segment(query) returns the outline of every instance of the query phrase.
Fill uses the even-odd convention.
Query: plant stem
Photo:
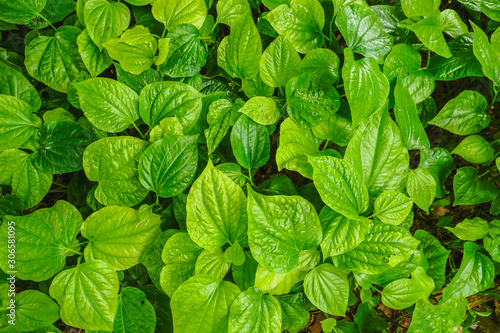
[[[495,85],[493,85],[494,96],[492,100],[491,105],[493,106],[496,101],[500,91],[499,89],[498,92]]]
[[[248,170],[249,179],[252,186],[256,186],[255,185],[253,181],[252,175],[252,171],[250,167]]]
[[[167,30],[167,27],[165,26],[161,36],[160,38],[164,38],[165,35]]]
[[[133,122],[132,124],[137,131],[141,136],[144,140],[146,138],[145,135],[142,134],[142,133],[135,123]]]
[[[327,147],[330,141],[328,140],[330,139],[327,139],[324,145],[322,150],[325,150]]]
[[[55,30],[58,30],[55,27],[49,20],[39,13],[40,14],[36,14],[45,21]]]

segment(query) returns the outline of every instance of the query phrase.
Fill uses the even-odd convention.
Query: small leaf
[[[384,191],[376,200],[374,206],[374,215],[383,222],[388,224],[397,225],[401,224],[409,214],[413,205],[413,201],[409,198],[403,194],[393,191]]]
[[[476,135],[471,135],[462,140],[459,144],[451,153],[456,154],[460,156],[468,162],[477,164],[489,162],[493,157],[494,151],[490,143],[485,140],[482,136]]]
[[[422,168],[418,168],[412,171],[411,169],[409,174],[408,181],[406,187],[408,193],[413,199],[415,203],[418,207],[422,209],[428,214],[429,212],[429,208],[433,201],[436,195],[436,181],[427,169]]]

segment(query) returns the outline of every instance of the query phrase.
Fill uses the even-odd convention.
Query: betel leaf
[[[16,260],[27,265],[16,265],[17,277],[24,280],[43,281],[49,279],[64,267],[67,255],[72,255],[78,252],[72,246],[83,222],[82,217],[74,206],[65,201],[57,201],[53,207],[41,209],[24,216],[8,216],[8,220],[15,222],[16,237],[19,243],[16,248]],[[0,266],[4,272],[12,271],[7,262],[8,238],[3,237],[0,251],[4,256],[0,262]],[[8,234],[8,222],[1,224],[2,233]]]
[[[339,109],[339,112],[330,117],[312,128],[312,132],[316,138],[323,140],[328,140],[340,146],[346,146],[349,142],[352,137],[352,123],[350,117],[350,111],[348,108],[348,104],[345,100],[341,100],[341,105]]]
[[[426,18],[415,23],[410,25],[404,26],[408,29],[414,32],[421,42],[430,50],[443,57],[448,58],[452,56],[442,32],[441,14],[438,9],[431,15]]]
[[[384,31],[383,27],[379,19],[369,7],[356,4],[342,5],[335,20],[335,23],[345,40],[349,49],[356,53],[372,58],[379,63],[383,63],[386,55],[390,52],[393,45],[393,37]]]
[[[340,60],[338,56],[332,51],[328,49],[319,48],[309,51],[304,57],[296,68],[296,70],[315,75],[315,76],[320,77],[330,83],[334,84],[339,78],[339,74],[338,72],[340,64]]]
[[[160,235],[160,216],[152,213],[138,211],[128,207],[110,206],[103,208],[89,216],[82,225],[81,232],[82,236],[88,239],[89,243],[85,249],[85,256],[86,260],[97,259],[105,260],[117,270],[124,270],[138,264],[147,247]]]
[[[180,285],[191,277],[195,275],[195,267],[197,259],[203,249],[196,245],[190,238],[188,234],[184,232],[180,232],[173,235],[168,239],[163,249],[162,255],[162,259],[165,265],[162,269],[160,275],[160,284],[165,293],[171,297]]]
[[[234,154],[239,164],[248,169],[255,169],[261,167],[268,161],[270,153],[270,140],[268,131],[266,127],[255,122],[245,115],[241,115],[233,126],[230,137],[231,145]]]
[[[59,319],[59,306],[46,294],[36,290],[25,290],[16,295],[16,319],[15,323],[17,329],[22,332],[34,331],[50,325]]]
[[[120,62],[122,69],[131,73],[137,75],[150,68],[154,61],[158,45],[156,40],[146,27],[138,25],[133,28],[126,30],[120,37],[111,39],[103,43],[102,45],[107,51],[110,57]]]
[[[436,147],[428,151],[421,151],[421,155],[420,160],[418,167],[425,168],[429,171],[436,181],[436,197],[441,198],[447,193],[443,187],[445,179],[447,178],[453,169],[454,163],[453,159],[451,155],[447,150],[443,148]]]
[[[55,299],[59,304],[61,308],[60,313],[62,320],[69,325],[75,326],[87,330],[101,330],[108,331],[113,330],[113,325],[118,305],[118,297],[119,283],[116,271],[111,265],[104,261],[100,260],[91,260],[72,268],[65,270],[58,274],[51,283],[49,291],[51,297]],[[78,298],[78,302],[73,301]]]
[[[146,333],[154,333],[157,319],[155,314],[155,310],[152,304],[148,300],[145,293],[137,288],[131,287],[127,287],[122,289],[118,299],[118,308],[114,323],[114,331],[124,332],[137,330],[138,331]]]
[[[298,53],[306,53],[311,50],[322,46],[324,41],[322,30],[325,23],[325,18],[324,11],[320,3],[316,0],[291,0],[289,4],[283,4],[273,9],[266,17],[276,31],[281,35],[285,36],[292,44]]]
[[[175,116],[181,123],[185,130],[185,132],[194,127],[201,111],[202,105],[202,95],[194,88],[184,83],[168,81],[162,81],[149,84],[142,89],[139,98],[139,110],[142,120],[151,127],[158,125],[161,120],[167,117],[171,117]]]
[[[442,30],[449,35],[454,38],[458,37],[464,34],[468,33],[468,27],[462,21],[458,13],[451,9],[447,9],[441,12],[441,18],[440,16],[442,26]]]
[[[299,263],[299,254],[301,250],[307,250],[317,247],[321,241],[322,231],[318,216],[313,206],[300,196],[266,196],[258,194],[249,188],[248,196],[248,240],[252,254],[257,261],[267,269],[276,273],[286,273],[292,271]]]
[[[400,73],[403,77],[407,74],[409,74],[419,70],[421,65],[421,55],[412,46],[405,44],[398,44],[393,47],[391,51],[387,56],[384,63],[383,68],[383,72],[386,76],[390,83],[397,79],[397,78]]]
[[[332,315],[344,316],[346,311],[349,292],[349,284],[345,273],[331,264],[325,263],[314,268],[307,274],[304,280],[304,291],[309,300],[322,311]]]
[[[500,52],[498,51],[498,47],[493,46],[494,41],[489,42],[487,36],[481,29],[473,23],[471,23],[474,31],[473,46],[473,52],[479,62],[480,62],[484,75],[494,82],[496,86],[500,85]]]
[[[182,192],[187,188],[194,178],[197,166],[198,157],[197,148],[197,139],[198,135],[186,136],[172,135],[156,141],[148,147],[140,157],[138,173],[141,184],[147,189],[153,191],[160,197],[169,198],[174,196]]]
[[[475,243],[467,242],[464,245],[464,254],[458,271],[448,285],[443,290],[443,299],[448,300],[454,298],[458,298],[467,297],[484,290],[489,287],[493,281],[495,274],[495,269],[491,260],[485,255],[477,251],[481,247]]]
[[[479,178],[476,169],[472,167],[463,167],[458,169],[453,181],[453,187],[455,199],[453,206],[462,205],[474,205],[492,201],[495,197],[497,193],[497,189],[495,185],[487,180]]]
[[[415,103],[421,103],[425,101],[433,92],[435,88],[435,82],[431,74],[426,71],[420,70],[409,74],[402,79],[402,83],[408,90],[412,98]]]
[[[319,157],[309,157],[309,161],[313,168],[313,181],[322,199],[329,207],[348,218],[355,219],[368,208],[369,200],[367,189],[357,171],[349,164],[343,160],[328,156],[323,156]]]
[[[130,11],[125,4],[117,2],[109,2],[105,0],[87,0],[83,9],[85,23],[89,36],[101,51],[104,43],[119,36],[128,28],[131,17]]]
[[[307,270],[296,268],[290,272],[286,273],[276,273],[266,269],[262,265],[258,265],[256,272],[251,272],[255,275],[254,278],[255,280],[253,285],[258,288],[264,293],[272,295],[284,295],[290,293],[292,287],[304,279],[305,275],[307,274]]]
[[[285,86],[289,79],[298,75],[297,67],[301,61],[301,59],[291,43],[284,36],[278,36],[266,49],[263,53],[259,63],[260,75],[263,81],[263,82],[272,87],[281,87]]]
[[[302,304],[301,298],[299,294],[292,294],[277,298],[281,306],[282,312],[282,329],[286,330],[291,333],[297,333],[307,325],[309,321],[310,317],[309,313]]]
[[[269,86],[263,82],[260,75],[256,75],[256,76],[250,79],[242,79],[242,87],[244,92],[246,96],[250,98],[258,96],[269,97],[273,95],[275,89]]]
[[[252,255],[250,251],[245,251],[245,261],[242,266],[238,266],[232,265],[232,275],[236,285],[243,290],[247,290],[249,287],[254,286],[256,278],[256,274],[259,264],[255,260]]]
[[[339,94],[333,86],[319,77],[306,73],[289,80],[286,86],[287,107],[287,111],[290,117],[301,127],[312,127],[318,124],[334,114],[340,108],[340,99]]]
[[[34,18],[42,11],[46,4],[47,0],[8,0],[0,1],[0,19],[7,22],[17,24],[27,24]]]
[[[84,29],[77,39],[78,50],[85,66],[93,78],[100,74],[112,64],[112,60],[105,48],[100,50],[90,37],[87,29]]]
[[[207,142],[208,153],[212,154],[226,135],[229,128],[234,117],[234,111],[235,107],[232,102],[226,99],[220,99],[215,101],[210,104],[209,109],[207,116],[207,121],[209,126],[208,129],[205,129],[205,135]]]
[[[467,161],[476,164],[485,163],[492,159],[494,151],[490,143],[485,140],[482,136],[476,135],[472,135],[463,139],[455,149],[450,153],[455,154],[460,156]]]
[[[372,226],[371,222],[367,219],[360,219],[358,220],[350,219],[336,212],[326,205],[321,211],[319,215],[323,232],[323,238],[321,242],[321,249],[325,258],[338,255],[350,251],[360,244],[364,239],[366,234]]]
[[[183,127],[177,118],[173,117],[169,117],[161,120],[159,125],[152,128],[150,132],[150,137],[149,141],[152,142],[156,141],[168,136],[173,135],[183,135]]]
[[[450,231],[458,238],[462,240],[473,241],[483,238],[487,236],[489,232],[489,228],[488,223],[484,220],[478,217],[475,217],[471,219],[467,219],[455,225],[455,227],[444,227]]]
[[[120,132],[126,129],[139,119],[139,109],[138,111],[139,98],[137,94],[130,88],[124,84],[108,78],[93,78],[81,82],[73,83],[73,86],[77,89],[80,105],[85,115],[94,126],[101,130],[111,132]]]
[[[434,287],[433,280],[425,274],[425,272],[422,267],[418,267],[412,274],[412,279],[404,278],[393,281],[383,288],[384,289],[381,294],[381,299],[384,305],[392,309],[398,310],[402,310],[411,306],[416,303],[420,299],[427,298]]]
[[[32,107],[20,98],[1,94],[0,97],[0,151],[11,149],[16,149],[20,147],[30,139],[41,125],[41,120],[37,115],[32,113]]]
[[[187,220],[186,218],[187,229],[193,241],[203,248],[211,249],[215,249],[220,247],[227,243],[232,243],[236,241],[242,242],[245,240],[247,227],[246,198],[242,189],[221,171],[213,166],[212,162],[209,161],[208,165],[198,179],[194,182],[188,195],[186,208],[187,210]]]
[[[276,102],[272,98],[264,97],[251,97],[239,110],[239,112],[246,114],[248,117],[257,123],[263,125],[272,125],[276,123],[279,119],[281,115],[279,110],[277,109]]]
[[[465,307],[466,304],[457,301],[451,304],[443,303],[436,306],[430,303],[428,300],[420,299],[416,304],[411,324],[408,331],[410,333],[415,333],[426,332],[437,333],[449,331],[450,332],[460,325],[463,320],[464,315],[460,309]]]
[[[191,278],[180,286],[172,297],[171,302],[174,330],[178,333],[186,333],[211,331],[218,332],[228,332],[228,320],[230,307],[233,302],[240,292],[239,288],[231,282],[219,280],[209,275],[200,274]],[[196,313],[196,316],[192,316],[191,313]]]
[[[447,260],[449,255],[451,251],[445,249],[440,243],[438,239],[429,233],[420,229],[415,232],[414,237],[421,242],[422,248],[423,253],[427,260],[428,266],[426,273],[429,276],[433,279],[435,284],[434,291],[438,291],[445,282],[445,273]]]
[[[204,0],[158,0],[153,3],[152,9],[152,13],[155,19],[164,24],[168,30],[172,30],[175,26],[186,23],[193,24],[196,28],[201,29],[207,14],[207,8]]]
[[[81,30],[72,26],[61,26],[56,31],[54,37],[41,35],[34,39],[26,46],[25,53],[25,65],[28,72],[33,78],[60,92],[67,93],[69,85],[73,79],[77,77],[79,73],[85,73],[86,69],[78,51],[77,44],[77,38]]]
[[[439,0],[401,0],[401,6],[405,15],[408,17],[419,16],[425,16],[423,17],[431,16],[439,7],[441,3]]]
[[[425,211],[428,215],[429,211],[429,208],[433,201],[436,195],[436,182],[434,178],[427,169],[421,168],[415,169],[410,171],[408,179],[406,186],[408,193],[418,207]]]
[[[455,98],[449,101],[442,109],[435,118],[428,122],[430,124],[438,126],[458,135],[468,135],[477,133],[486,127],[490,121],[490,116],[485,113],[487,106],[487,101],[482,95],[475,91],[466,90],[462,92]]]
[[[332,258],[335,265],[340,268],[346,270],[352,270],[367,274],[377,274],[383,272],[408,258],[420,243],[403,229],[397,226],[380,223],[375,223],[366,235],[366,237],[357,247],[350,251]]]
[[[196,261],[195,268],[195,274],[205,274],[210,275],[220,280],[224,278],[230,269],[231,263],[227,262],[224,257],[224,253],[220,247],[215,249],[206,249],[201,252]]]
[[[344,81],[344,88],[346,92],[346,96],[351,110],[353,127],[356,128],[365,119],[375,112],[383,107],[388,97],[390,88],[388,80],[380,70],[379,66],[373,58],[365,58],[355,61],[354,56],[351,50],[347,48],[344,50],[345,62],[342,70],[342,74]]]
[[[242,247],[241,246],[238,241],[235,241],[232,245],[225,250],[224,255],[224,259],[228,262],[237,266],[239,266],[243,265],[246,259],[245,254]]]
[[[229,313],[229,322],[228,333],[242,332],[247,333],[253,332],[258,333],[281,333],[281,324],[282,318],[281,305],[275,297],[268,295],[263,295],[258,288],[251,288],[239,294],[231,305]]]
[[[413,205],[413,200],[401,193],[390,190],[384,192],[375,200],[374,207],[374,215],[384,223],[395,225],[401,224],[406,218],[410,212]]]
[[[37,91],[23,74],[5,63],[0,61],[0,94],[7,95],[19,98],[30,105],[33,112],[39,111],[41,104],[41,100]],[[6,103],[2,103],[3,106]]]
[[[228,26],[232,26],[238,22],[242,17],[247,16],[251,16],[251,9],[249,4],[247,0],[221,0],[216,3],[217,15],[217,22],[220,23],[227,24]]]
[[[105,205],[116,205],[133,206],[139,203],[146,197],[148,190],[142,186],[139,180],[138,165],[139,158],[148,146],[148,142],[132,137],[121,136],[123,137],[114,137],[104,138],[89,145],[84,153],[83,160],[83,166],[88,179],[92,181],[98,181],[99,183],[95,191],[95,196],[98,201]]]

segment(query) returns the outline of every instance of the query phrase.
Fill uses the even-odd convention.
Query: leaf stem
[[[145,140],[146,137],[142,133],[135,123],[136,122],[132,122],[133,127],[134,127],[144,140]]]
[[[161,36],[160,39],[164,38],[165,35],[167,30],[167,27],[165,26]]]
[[[254,181],[253,183],[252,172],[251,168],[248,169],[249,180],[252,186],[255,186]]]
[[[494,96],[492,100],[491,105],[493,106],[496,101],[499,94],[500,90],[497,90],[495,85],[493,85]]]
[[[322,150],[325,150],[327,147],[330,141],[328,140],[330,139],[326,139],[326,141],[324,145]]]
[[[38,16],[48,23],[54,30],[57,30],[57,28],[55,28],[55,26],[45,17],[39,13],[39,14],[36,15]]]

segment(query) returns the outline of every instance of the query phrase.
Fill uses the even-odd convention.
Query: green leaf
[[[325,258],[338,255],[350,251],[359,245],[364,239],[372,224],[368,219],[362,219],[356,220],[347,218],[336,212],[326,205],[321,211],[319,215],[323,231],[323,238],[321,242],[321,249]]]
[[[430,50],[434,52],[443,57],[448,58],[452,56],[442,32],[443,29],[441,21],[441,14],[438,9],[431,15],[426,18],[415,23],[411,25],[404,26],[411,31],[413,31],[421,42]]]
[[[121,35],[129,26],[131,15],[129,9],[125,4],[117,2],[109,2],[106,0],[89,0],[85,2],[84,11],[84,18],[89,36],[101,51],[104,43]]]
[[[59,307],[48,295],[36,290],[25,290],[16,295],[15,299],[16,313],[15,325],[18,330],[24,332],[33,331],[50,325],[59,319]]]
[[[41,120],[37,115],[32,113],[33,109],[30,105],[21,99],[16,97],[0,94],[0,151],[11,149],[16,149],[22,146],[34,135],[36,131],[41,125]]]
[[[197,259],[195,266],[195,274],[205,274],[210,275],[220,280],[224,278],[228,272],[230,268],[231,264],[224,259],[224,253],[221,248],[217,248],[212,250],[206,249],[202,251]]]
[[[208,275],[197,275],[182,284],[172,297],[171,304],[173,318],[174,332],[179,333],[206,332],[228,332],[228,324],[229,310],[230,306],[240,292],[239,288],[230,282],[222,281]],[[192,315],[195,312],[196,316]]]
[[[401,129],[402,135],[408,149],[418,149],[420,150],[425,149],[430,150],[430,143],[426,133],[418,116],[418,111],[416,105],[411,96],[408,90],[404,85],[400,75],[398,77],[394,93],[395,99],[395,103],[394,112],[397,123]]]
[[[118,297],[119,283],[116,271],[111,265],[104,261],[100,260],[92,260],[63,271],[56,276],[52,282],[49,290],[50,296],[58,302],[61,308],[60,313],[62,321],[68,325],[78,327],[87,330],[100,330],[109,331],[113,329],[113,324],[118,304]],[[78,302],[73,301],[78,298]]]
[[[307,325],[310,319],[310,315],[308,311],[303,307],[301,298],[299,294],[290,294],[292,295],[287,295],[277,298],[281,306],[282,312],[282,329],[286,330],[291,333],[297,333]]]
[[[476,133],[487,127],[490,122],[490,116],[485,113],[487,106],[487,101],[482,95],[475,91],[467,90],[462,92],[455,98],[449,101],[442,109],[435,118],[428,123],[447,130],[457,135],[468,135]]]
[[[200,72],[201,69],[205,64],[207,60],[208,50],[207,46],[201,39],[198,29],[193,24],[183,24],[175,26],[167,35],[169,39],[168,59],[159,67],[160,73],[175,77],[179,77],[192,76]]]
[[[269,86],[263,82],[260,75],[256,75],[256,76],[250,79],[242,79],[242,87],[244,92],[246,96],[250,98],[258,96],[271,97],[274,93],[274,88]]]
[[[146,297],[146,294],[137,288],[131,287],[127,287],[122,289],[118,299],[118,308],[114,324],[114,332],[122,332],[135,331],[147,333],[154,333],[157,320],[155,313],[155,310],[153,306]]]
[[[123,131],[133,124],[139,117],[138,103],[139,97],[133,90],[124,84],[108,78],[94,78],[72,84],[77,89],[79,98],[80,105],[85,115],[94,126],[101,130],[115,133]]]
[[[199,247],[192,241],[187,233],[182,232],[171,236],[166,243],[162,253],[162,259],[165,264],[161,271],[160,278],[160,283],[163,290],[171,297],[181,284],[191,277],[195,275],[195,267],[197,259],[203,249]]]
[[[89,145],[84,153],[83,160],[83,164],[85,172],[89,180],[99,182],[95,194],[96,199],[101,203],[105,205],[116,205],[133,206],[141,202],[148,195],[148,190],[143,187],[139,181],[138,164],[139,158],[148,146],[147,142],[133,137],[124,136],[120,137],[114,137],[104,138]]]
[[[322,233],[319,218],[313,206],[300,196],[266,196],[255,193],[249,187],[248,198],[248,240],[254,258],[267,269],[275,273],[287,273],[296,268],[299,263],[299,254],[301,250],[307,250],[317,247],[321,240]]]
[[[340,316],[344,316],[346,311],[349,292],[349,284],[345,273],[331,264],[326,263],[313,268],[306,276],[304,282],[304,291],[309,300],[322,311],[332,315]]]
[[[207,14],[207,8],[204,0],[158,0],[153,3],[152,9],[152,13],[155,19],[160,22],[163,23],[168,30],[172,30],[175,26],[186,23],[193,24],[196,28],[201,29]]]
[[[409,18],[415,16],[422,16],[426,17],[430,16],[437,10],[438,10],[441,3],[439,0],[401,0],[401,6],[405,15]]]
[[[448,43],[448,46],[453,57],[447,58],[436,55],[431,58],[427,69],[436,80],[450,81],[453,80],[471,76],[476,77],[484,76],[480,63],[473,52],[473,33],[468,33],[457,37]]]
[[[390,86],[388,80],[380,70],[379,66],[373,58],[364,58],[355,62],[354,56],[351,50],[346,48],[344,51],[345,61],[342,71],[342,75],[344,82],[344,87],[349,105],[352,112],[352,119],[353,127],[356,128],[361,122],[379,109],[383,108],[389,94]]]
[[[264,83],[272,87],[281,87],[285,86],[289,79],[298,75],[297,66],[301,63],[301,59],[291,43],[284,36],[278,36],[266,49],[263,53],[259,63],[260,75]]]
[[[308,52],[296,68],[296,70],[311,74],[321,78],[329,83],[333,84],[337,82],[339,78],[339,74],[338,72],[340,64],[340,60],[338,56],[331,50],[322,48],[317,48],[319,49],[314,49]]]
[[[421,168],[415,169],[410,171],[406,188],[410,196],[414,201],[417,206],[423,210],[428,214],[429,212],[429,208],[433,201],[436,195],[436,182],[434,178],[427,169]]]
[[[255,260],[252,255],[250,251],[245,251],[245,262],[240,266],[232,266],[232,275],[235,282],[240,289],[245,290],[254,285],[256,280],[256,274],[259,264]]]
[[[139,162],[139,179],[142,185],[147,189],[153,191],[160,197],[169,198],[174,196],[182,192],[190,185],[194,178],[197,166],[198,157],[197,144],[197,139],[198,135],[186,136],[182,136],[172,135],[156,141],[147,148],[141,156]]]
[[[318,77],[305,73],[300,76],[290,79],[286,85],[287,111],[290,117],[301,127],[312,127],[327,119],[334,114],[340,108],[340,98],[338,92],[332,85]]]
[[[385,191],[375,200],[374,209],[374,215],[384,223],[388,224],[397,225],[401,224],[406,218],[410,212],[412,208],[413,204],[413,200],[403,194],[390,190],[389,191]]]
[[[153,35],[150,33],[148,28],[138,25],[133,28],[127,30],[118,38],[114,38],[107,41],[102,44],[106,49],[110,57],[119,62],[123,70],[131,73],[135,75],[139,75],[144,71],[151,67],[155,59],[155,55],[157,50],[157,42]]]
[[[429,233],[421,229],[420,229],[415,232],[414,237],[421,242],[423,252],[426,258],[428,263],[428,267],[426,273],[433,279],[435,284],[434,291],[438,291],[445,282],[445,274],[448,257],[451,251],[447,250],[443,247],[438,239]]]
[[[313,173],[313,169],[306,156],[318,156],[322,154],[318,149],[321,143],[321,141],[315,137],[310,129],[299,127],[291,118],[287,118],[280,124],[280,141],[276,153],[276,161],[279,172],[284,168],[298,172],[308,178],[312,178]]]
[[[245,254],[241,246],[237,240],[232,244],[232,245],[225,250],[224,255],[224,259],[228,262],[233,264],[237,266],[240,266],[244,264],[245,260],[246,259]]]
[[[408,331],[410,333],[437,333],[454,331],[462,322],[464,317],[460,312],[459,308],[465,308],[465,304],[458,304],[455,306],[452,304],[440,304],[437,306],[431,304],[428,300],[421,299],[415,304],[417,304],[413,313],[412,321]]]
[[[231,305],[229,315],[229,324],[228,333],[238,332],[277,333],[281,333],[281,327],[282,315],[280,303],[275,297],[268,295],[263,295],[258,288],[251,288],[239,294]]]
[[[423,102],[430,97],[433,92],[435,88],[435,82],[431,74],[426,71],[419,70],[409,74],[402,79],[402,83],[408,90],[413,100],[416,104]]]
[[[39,110],[41,105],[41,100],[37,91],[23,74],[3,62],[0,62],[0,94],[16,97],[22,100],[30,105],[33,113]]]
[[[47,0],[2,0],[0,3],[0,19],[7,22],[17,24],[27,24],[40,13],[46,4]]]
[[[361,272],[365,274],[377,274],[383,272],[408,258],[420,243],[400,227],[381,223],[375,223],[366,235],[366,237],[357,247],[350,251],[332,258],[335,265],[344,270],[352,270]]]
[[[369,7],[356,4],[344,5],[339,8],[338,14],[335,20],[336,25],[347,43],[347,47],[355,53],[360,54],[373,59],[379,63],[383,63],[386,55],[390,52],[393,45],[393,37],[384,31],[383,27],[379,19]]]
[[[77,77],[79,73],[86,73],[85,65],[80,56],[77,46],[77,38],[81,30],[72,26],[61,26],[56,31],[53,37],[43,35],[34,39],[26,46],[25,53],[25,66],[29,74],[34,78],[59,92],[67,93],[69,85],[73,79]]]
[[[247,227],[246,198],[242,189],[221,171],[213,166],[210,161],[200,177],[193,184],[187,198],[187,229],[193,241],[203,248],[210,249],[216,249],[227,243],[232,243],[237,240],[241,242],[245,241]]]
[[[161,120],[159,125],[155,126],[150,132],[150,137],[149,141],[152,142],[157,141],[165,137],[172,135],[183,135],[183,127],[177,118],[173,117],[169,117]]]
[[[489,162],[493,157],[494,151],[490,143],[485,140],[482,136],[476,135],[472,135],[463,139],[455,149],[450,153],[455,154],[460,156],[468,162],[477,164]]]
[[[212,154],[226,135],[231,123],[233,117],[234,119],[235,107],[232,102],[226,99],[219,99],[210,104],[207,119],[209,126],[205,131],[205,136],[207,140],[208,154]]]
[[[464,254],[458,271],[448,285],[443,290],[443,300],[449,300],[453,298],[458,298],[467,297],[475,294],[488,288],[493,281],[495,276],[495,269],[491,260],[485,255],[477,251],[479,250],[480,246],[474,243],[466,242],[464,245]]]
[[[112,60],[108,53],[105,49],[99,49],[95,43],[91,40],[87,29],[84,29],[77,39],[78,50],[82,59],[82,60],[92,77],[96,77],[100,74],[112,64]]]
[[[390,83],[397,79],[397,78],[400,73],[403,77],[407,74],[409,74],[419,70],[422,62],[421,56],[412,46],[404,44],[398,44],[393,47],[391,51],[387,56],[384,63],[383,68],[383,72],[386,76]]]
[[[286,273],[275,273],[266,269],[262,265],[258,265],[256,272],[253,272],[255,281],[254,286],[260,289],[264,293],[272,295],[281,295],[288,294],[293,286],[302,281],[307,273],[307,270],[296,268],[290,272]]]
[[[21,264],[16,266],[16,277],[24,280],[43,281],[49,279],[64,267],[67,255],[72,255],[77,252],[71,248],[83,222],[81,215],[75,207],[65,201],[57,201],[53,207],[40,209],[30,214],[23,216],[8,216],[8,221],[14,221],[10,225],[15,225],[16,237],[19,242],[16,247],[16,260]],[[1,241],[2,245],[0,252],[4,255],[0,261],[0,267],[4,272],[13,271],[8,265],[8,238],[4,237]],[[2,234],[7,235],[9,227],[7,222],[1,225]]]
[[[358,219],[360,214],[364,212],[368,208],[369,200],[367,188],[363,183],[357,171],[349,164],[343,160],[328,156],[320,157],[308,157],[313,169],[313,181],[323,201],[331,208],[341,214],[351,219]]]
[[[451,9],[447,9],[441,12],[441,17],[442,30],[449,35],[454,38],[458,37],[469,32],[467,25],[464,24],[457,12]]]
[[[428,170],[434,178],[437,186],[436,191],[436,197],[441,198],[447,193],[444,189],[443,185],[445,180],[450,174],[454,167],[454,163],[453,159],[451,155],[447,150],[443,148],[436,147],[428,151],[421,151],[421,155],[420,160],[418,167],[424,168]]]
[[[455,200],[453,206],[462,205],[475,205],[491,201],[495,198],[497,191],[496,186],[487,180],[478,177],[476,168],[470,167],[463,167],[458,169],[453,181],[453,187]]]
[[[321,321],[321,327],[324,333],[329,333],[333,332],[334,327],[337,325],[337,320],[334,318],[327,318]]]
[[[350,119],[344,117],[337,113],[312,128],[312,132],[316,138],[324,140],[329,140],[340,146],[346,146],[349,142],[352,137],[352,123]],[[347,103],[343,100],[341,100],[340,112],[348,108]]]
[[[82,226],[81,232],[83,237],[87,238],[89,242],[85,249],[85,260],[98,259],[105,260],[117,270],[124,270],[138,264],[147,247],[160,235],[160,216],[149,212],[143,212],[127,207],[112,206],[105,207],[94,213],[87,218]]]
[[[216,3],[217,15],[217,22],[232,26],[234,25],[245,16],[251,16],[251,11],[250,6],[247,0],[221,0]]]
[[[387,285],[384,289],[381,294],[381,299],[384,305],[392,309],[397,310],[402,310],[411,306],[417,302],[421,298],[425,297],[425,294],[422,288],[421,284],[414,279],[403,278],[392,282]]]
[[[201,112],[202,104],[202,95],[194,88],[184,83],[168,81],[162,81],[149,84],[142,89],[139,99],[139,110],[142,120],[151,127],[157,126],[162,119],[175,116],[181,123],[184,128],[185,132],[187,132],[194,127]]]
[[[36,136],[40,148],[33,154],[33,163],[42,170],[46,170],[56,174],[78,171],[83,168],[82,163],[84,150],[91,143],[91,133],[88,129],[76,122],[72,121],[59,120],[44,124]]]
[[[482,31],[480,27],[471,22],[472,27],[474,32],[473,45],[473,52],[479,62],[480,62],[484,75],[494,82],[495,85],[500,85],[500,53],[498,49],[497,45],[493,45],[494,41],[490,43],[486,34]]]
[[[45,196],[48,192],[52,184],[53,174],[49,171],[42,170],[36,167],[33,162],[33,155],[28,154],[20,150],[6,150],[0,154],[0,184],[5,185],[9,185],[12,189],[13,194],[23,200],[23,206],[25,210],[33,207],[39,203]]]
[[[234,154],[239,164],[248,169],[256,169],[264,165],[268,161],[270,152],[270,140],[267,128],[263,125],[258,124],[245,115],[241,115],[236,122],[232,129],[230,137],[231,145]]]
[[[462,240],[471,241],[475,241],[483,238],[487,236],[489,232],[489,228],[488,223],[484,220],[478,217],[473,217],[475,218],[465,220],[455,225],[455,227],[444,227],[450,231],[458,238]]]
[[[239,112],[243,113],[251,119],[257,123],[263,125],[273,125],[279,120],[281,116],[280,112],[277,108],[275,101],[271,98],[265,97],[253,97],[248,100],[239,110]]]
[[[285,4],[280,5],[273,9],[266,17],[276,31],[281,35],[285,36],[292,44],[298,53],[306,53],[309,51],[322,46],[324,41],[322,30],[325,23],[325,16],[324,11],[320,3],[316,0],[291,0],[289,5]]]

